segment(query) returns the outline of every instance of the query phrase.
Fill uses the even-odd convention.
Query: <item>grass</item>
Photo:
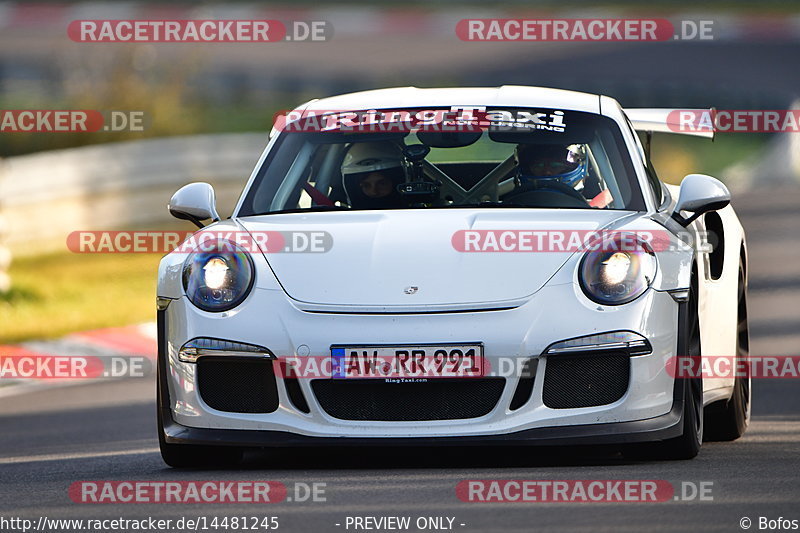
[[[652,141],[652,160],[660,179],[667,183],[678,184],[687,173],[701,173],[711,175],[725,182],[724,169],[735,163],[747,158],[765,146],[770,137],[762,134],[740,133],[738,134],[718,134],[713,142],[707,139],[675,135],[655,134]]]
[[[28,340],[60,337],[71,332],[98,328],[129,325],[155,319],[155,285],[160,254],[74,254],[67,251],[43,256],[18,258],[12,265],[10,271],[13,287],[8,294],[0,296],[0,307],[3,319],[0,323],[0,343],[12,343]]]

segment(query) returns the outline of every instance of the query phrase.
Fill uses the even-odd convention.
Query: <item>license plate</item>
[[[394,379],[443,378],[459,378],[480,377],[484,376],[483,349],[482,344],[461,344],[455,345],[374,346],[331,346],[332,374],[333,379],[355,379],[378,378]]]

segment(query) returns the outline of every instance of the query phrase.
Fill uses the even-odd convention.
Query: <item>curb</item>
[[[11,365],[3,364],[3,360],[9,360],[13,358],[27,358],[36,359],[52,357],[91,357],[103,360],[126,358],[144,358],[151,362],[155,362],[157,351],[156,328],[155,322],[129,326],[108,328],[73,333],[58,339],[25,342],[14,345],[0,345],[0,398],[51,387],[81,384],[109,379],[109,377],[83,378],[4,378]]]

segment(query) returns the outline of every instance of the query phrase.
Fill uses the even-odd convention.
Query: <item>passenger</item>
[[[385,209],[405,207],[404,199],[397,190],[397,186],[405,182],[405,172],[403,155],[399,146],[390,142],[355,143],[348,149],[341,167],[345,190],[350,206],[355,209]]]

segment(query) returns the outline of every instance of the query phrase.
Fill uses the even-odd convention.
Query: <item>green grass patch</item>
[[[713,142],[707,139],[667,134],[655,134],[652,141],[651,158],[661,181],[672,184],[679,184],[685,175],[691,173],[699,173],[711,175],[725,182],[724,169],[754,154],[766,145],[769,135],[739,133],[741,134],[718,134]]]
[[[155,289],[159,254],[101,254],[95,255],[60,252],[55,254],[17,259],[9,269],[13,288],[0,298],[3,319],[0,323],[0,343],[11,343],[34,339],[56,338],[72,332],[99,328],[130,325],[155,319]]]

